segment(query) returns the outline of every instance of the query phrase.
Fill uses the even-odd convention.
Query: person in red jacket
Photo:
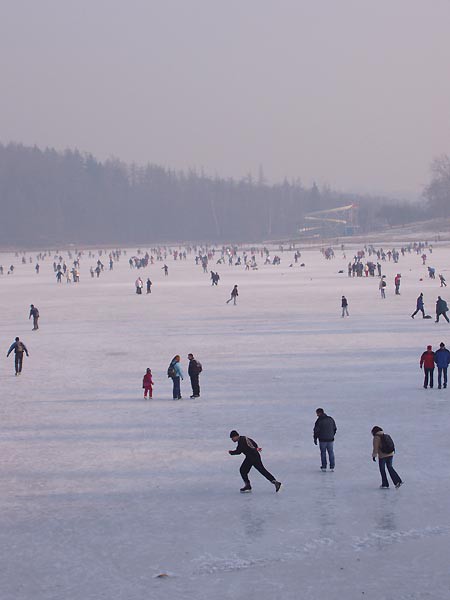
[[[423,388],[427,389],[429,383],[430,388],[433,388],[433,378],[435,363],[435,354],[432,350],[432,346],[428,345],[426,351],[421,355],[420,364],[420,369],[424,368],[424,383]]]
[[[151,370],[150,368],[147,368],[146,373],[143,379],[144,399],[148,398],[147,397],[147,393],[149,395],[149,399],[152,399],[152,392],[153,382]]]

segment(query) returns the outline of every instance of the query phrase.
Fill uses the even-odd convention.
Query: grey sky
[[[202,167],[210,174],[242,176],[262,164],[268,180],[298,177],[308,184],[314,179],[338,188],[390,192],[419,192],[429,178],[429,164],[434,155],[450,151],[450,0],[10,0],[0,0],[0,140],[90,151],[101,158],[114,155],[127,161],[152,162],[177,168]]]

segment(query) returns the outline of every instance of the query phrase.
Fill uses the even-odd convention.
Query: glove
[[[376,457],[372,457],[373,462],[376,462]]]

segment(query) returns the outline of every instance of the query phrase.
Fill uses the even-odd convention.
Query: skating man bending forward
[[[259,448],[256,442],[250,438],[245,436],[240,436],[238,432],[234,430],[230,432],[230,437],[237,445],[236,449],[228,451],[230,455],[235,455],[244,454],[245,458],[240,468],[240,474],[245,484],[243,488],[240,489],[241,493],[250,492],[252,489],[248,475],[249,471],[253,467],[258,471],[275,486],[276,493],[281,487],[281,483],[269,472],[265,468],[262,462],[260,455],[261,448]]]

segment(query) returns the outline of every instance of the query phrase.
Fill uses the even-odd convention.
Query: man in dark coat
[[[444,380],[443,385],[444,389],[447,388],[447,373],[448,367],[450,363],[450,351],[446,348],[444,343],[441,341],[439,350],[436,351],[434,355],[434,360],[436,365],[438,369],[438,389],[441,389],[442,385],[442,373],[444,376]]]
[[[424,319],[425,317],[424,304],[423,297],[423,293],[420,293],[419,297],[417,298],[416,305],[416,309],[415,311],[411,316],[413,319],[418,312],[422,312],[422,315]]]
[[[334,439],[337,429],[334,419],[326,414],[322,408],[318,408],[316,411],[317,419],[315,423],[313,432],[314,444],[316,444],[319,440],[319,444],[321,456],[321,469],[324,473],[327,468],[327,452],[328,454],[330,467],[330,471],[334,471],[335,466],[334,445]]]
[[[33,318],[33,330],[35,330],[39,329],[38,321],[39,319],[39,309],[32,304],[30,306],[29,320],[32,316]]]
[[[444,300],[439,296],[438,297],[436,304],[436,323],[440,322],[439,321],[439,318],[441,315],[445,318],[447,322],[450,322],[448,316],[447,317],[448,306],[446,301]]]
[[[240,436],[236,429],[230,432],[230,437],[237,445],[236,449],[228,451],[230,455],[235,455],[244,454],[245,458],[240,468],[240,473],[245,485],[239,490],[243,493],[252,491],[252,488],[248,476],[249,471],[253,467],[275,486],[276,493],[281,487],[281,483],[269,472],[265,469],[260,456],[261,448],[259,448],[256,442],[250,438],[245,436]]]
[[[191,382],[192,390],[193,394],[189,397],[192,399],[200,397],[199,375],[202,371],[202,366],[200,362],[195,359],[193,354],[189,352],[188,356],[189,362],[188,372]]]

